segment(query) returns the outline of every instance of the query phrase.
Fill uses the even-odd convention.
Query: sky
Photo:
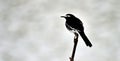
[[[120,37],[119,39],[120,33],[120,20],[120,9],[120,1],[118,0],[0,0],[0,61],[69,61],[69,57],[71,56],[72,52],[74,35],[65,28],[65,19],[59,17],[68,13],[74,14],[76,17],[80,18],[83,23],[85,30],[85,32],[91,42],[92,42],[93,46],[90,48],[86,46],[80,36],[79,39],[75,57],[75,61],[120,61]]]

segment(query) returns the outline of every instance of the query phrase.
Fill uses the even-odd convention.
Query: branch
[[[70,61],[74,61],[74,58],[75,54],[78,41],[78,34],[77,33],[73,33],[75,34],[74,39],[74,45],[72,53],[72,56],[70,57]]]

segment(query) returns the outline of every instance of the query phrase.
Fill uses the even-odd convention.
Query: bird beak
[[[61,16],[61,18],[65,18],[67,16]]]

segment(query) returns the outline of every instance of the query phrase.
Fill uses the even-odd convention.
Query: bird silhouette
[[[66,23],[65,24],[67,29],[73,33],[77,33],[78,35],[78,32],[84,41],[86,45],[87,46],[92,47],[92,45],[88,38],[87,37],[84,32],[84,29],[82,21],[76,17],[72,14],[66,14],[65,16],[61,16],[61,17],[66,19]]]

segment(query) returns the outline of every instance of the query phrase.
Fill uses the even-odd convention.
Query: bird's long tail
[[[87,46],[92,47],[92,45],[88,38],[87,37],[84,32],[79,32],[79,33],[84,41],[86,45]]]

